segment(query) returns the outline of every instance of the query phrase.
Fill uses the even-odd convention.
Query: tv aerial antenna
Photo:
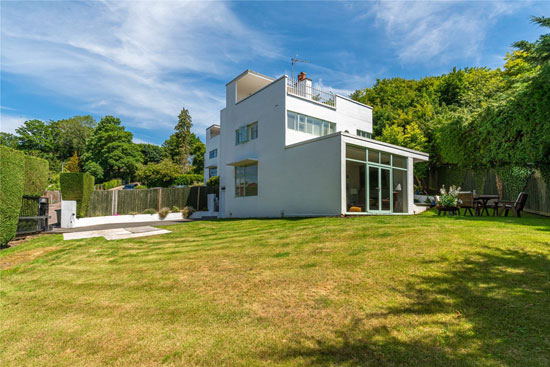
[[[293,71],[294,67],[294,64],[301,62],[302,63],[306,63],[310,64],[312,62],[305,60],[297,59],[298,55],[297,53],[296,56],[292,58],[291,59],[291,63],[292,67],[291,68],[292,72],[291,77],[293,81],[294,79],[294,75]]]

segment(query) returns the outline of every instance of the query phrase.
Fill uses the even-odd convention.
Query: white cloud
[[[24,116],[10,115],[0,112],[0,131],[4,132],[9,133],[15,134],[15,130],[20,126],[26,121],[33,119]]]
[[[104,1],[84,3],[60,2],[37,3],[33,2],[2,2],[2,53],[1,60],[3,72],[24,76],[37,85],[65,98],[67,106],[78,102],[78,108],[97,114],[112,114],[122,117],[127,125],[150,129],[172,129],[181,107],[187,107],[194,119],[195,130],[202,133],[203,129],[219,119],[219,110],[225,104],[223,81],[236,72],[236,63],[257,58],[272,58],[276,56],[277,45],[236,18],[228,4],[219,2],[156,2]]]
[[[370,8],[363,17],[373,17],[377,26],[384,28],[391,45],[397,50],[397,56],[401,62],[434,62],[445,63],[457,58],[474,57],[479,53],[488,28],[499,16],[512,13],[519,7],[526,5],[519,2],[500,2],[496,1],[482,2],[467,1],[463,2],[440,1],[422,2],[388,2],[384,1],[374,4],[369,4]]]

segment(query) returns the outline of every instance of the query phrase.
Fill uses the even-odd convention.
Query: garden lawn
[[[115,241],[96,238],[63,242],[61,235],[44,235],[1,252],[1,344],[0,359],[2,366],[446,366],[550,366],[550,219],[531,216],[524,218],[500,218],[440,217],[430,212],[417,216],[250,220],[198,221],[168,227],[173,233],[154,237]]]

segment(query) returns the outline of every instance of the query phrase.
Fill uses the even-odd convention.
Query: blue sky
[[[194,131],[202,137],[206,127],[219,121],[219,111],[225,104],[225,83],[247,68],[275,77],[290,73],[290,58],[296,54],[312,63],[297,65],[296,70],[307,72],[314,82],[343,94],[372,85],[378,78],[402,77],[414,78],[445,73],[454,67],[478,66],[499,67],[512,42],[523,40],[535,41],[543,30],[529,22],[530,15],[550,15],[549,1],[521,1],[343,2],[207,2],[159,1],[155,2],[105,1],[78,2],[60,1],[43,2],[1,1],[1,131],[12,132],[27,119],[55,120],[79,114],[91,114],[97,118],[109,114],[119,117],[137,142],[160,144],[171,134],[177,115],[183,106],[189,109],[194,121]]]

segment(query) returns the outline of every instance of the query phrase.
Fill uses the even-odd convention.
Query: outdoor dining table
[[[481,215],[482,217],[484,210],[487,214],[488,217],[489,215],[487,204],[489,200],[495,199],[499,199],[499,195],[475,195],[474,198],[474,200],[481,202],[482,206],[482,209],[480,213],[480,217]]]

